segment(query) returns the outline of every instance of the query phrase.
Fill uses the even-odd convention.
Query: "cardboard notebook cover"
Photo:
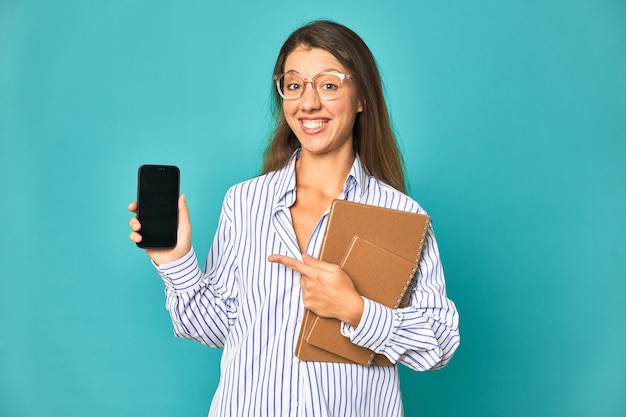
[[[356,236],[340,266],[352,279],[358,292],[363,296],[391,308],[397,308],[405,305],[406,293],[410,291],[412,282],[417,271],[417,264],[400,257],[366,240]],[[341,323],[338,319],[326,318],[316,316],[306,339],[308,343],[366,366],[374,364],[379,365],[392,365],[384,355],[377,356],[372,350],[354,344],[341,334]]]
[[[407,260],[418,264],[421,253],[421,247],[429,224],[430,218],[426,215],[342,200],[334,200],[331,206],[329,217],[319,257],[325,261],[339,265],[351,244],[353,237],[358,236]],[[310,344],[306,340],[314,321],[317,316],[307,309],[303,318],[295,354],[301,360],[350,363],[347,359]]]

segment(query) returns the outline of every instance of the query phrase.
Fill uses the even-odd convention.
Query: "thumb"
[[[302,254],[304,264],[310,266],[315,267],[321,270],[329,272],[334,272],[339,266],[311,256],[305,253]]]
[[[331,265],[324,261],[307,254],[308,253],[302,253],[303,262],[307,265],[312,266],[323,269],[329,269],[328,266]]]
[[[179,198],[178,205],[179,214],[178,227],[178,238],[179,242],[185,250],[190,249],[191,245],[191,239],[192,231],[189,213],[185,194],[181,194]]]
[[[306,253],[302,253],[302,258],[304,263],[308,265],[314,265],[322,261]]]
[[[190,222],[188,207],[186,201],[186,195],[182,193],[179,197],[178,203],[179,217],[179,223],[184,223],[189,224]]]

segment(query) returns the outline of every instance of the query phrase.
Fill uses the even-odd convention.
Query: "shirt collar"
[[[361,162],[359,156],[357,154],[344,185],[344,198],[353,201],[360,202],[364,200],[367,192],[369,174]]]
[[[296,181],[295,164],[300,155],[300,149],[297,149],[292,155],[290,160],[284,167],[277,171],[278,178],[276,192],[276,200],[278,206],[291,207],[295,202]],[[357,154],[344,184],[344,189],[340,198],[355,201],[360,201],[364,200],[367,190],[369,174],[362,164]]]
[[[277,171],[276,201],[278,207],[284,206],[285,207],[291,207],[295,202],[295,190],[296,186],[295,165],[301,151],[298,148],[292,155],[288,163],[282,168]]]

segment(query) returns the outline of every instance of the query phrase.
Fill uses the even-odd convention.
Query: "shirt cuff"
[[[201,280],[202,275],[194,249],[192,247],[187,254],[181,258],[175,261],[157,266],[153,263],[164,283],[167,288],[176,292],[186,292],[198,285]]]
[[[356,328],[348,324],[342,322],[341,333],[350,339],[352,343],[369,349],[377,353],[381,353],[388,344],[393,332],[394,324],[394,314],[393,310],[373,301],[363,297],[364,303],[364,310],[361,320]]]

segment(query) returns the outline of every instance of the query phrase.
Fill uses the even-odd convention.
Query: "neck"
[[[344,152],[332,155],[316,155],[303,152],[296,163],[296,182],[298,187],[314,188],[328,195],[336,196],[343,191],[345,180],[353,164],[355,155],[351,148],[348,152]]]

